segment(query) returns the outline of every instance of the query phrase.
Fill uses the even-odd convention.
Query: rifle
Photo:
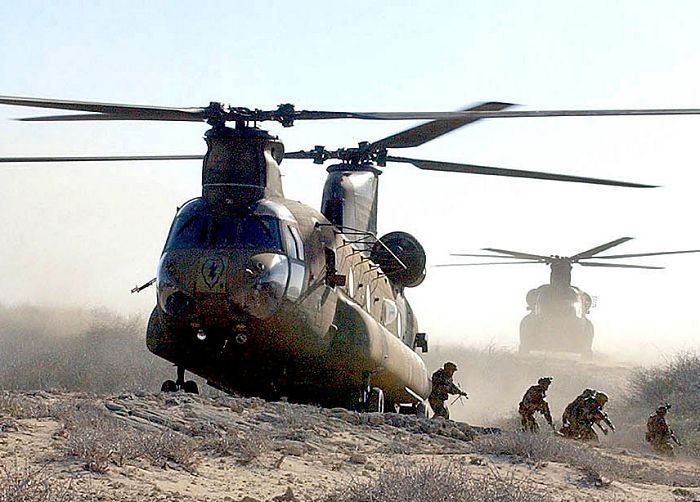
[[[610,420],[607,414],[602,410],[598,410],[601,416],[601,419],[607,424],[611,431],[615,432],[615,427],[611,421]],[[602,431],[604,429],[598,423],[598,425],[600,427]],[[604,433],[607,434],[607,432]]]
[[[673,430],[671,429],[669,429],[670,432],[670,436],[674,443],[676,443],[678,446],[682,446],[681,442],[678,440]]]

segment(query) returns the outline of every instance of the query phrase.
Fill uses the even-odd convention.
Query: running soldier
[[[468,397],[467,394],[457,387],[452,380],[453,375],[457,370],[457,366],[451,362],[446,362],[442,368],[433,373],[432,378],[432,390],[429,399],[429,403],[434,413],[433,417],[439,416],[449,420],[449,411],[443,403],[448,399],[450,394]]]
[[[546,392],[553,379],[550,377],[541,377],[536,385],[531,386],[526,392],[522,400],[519,404],[519,413],[521,416],[521,422],[523,430],[535,433],[539,431],[539,426],[534,417],[535,412],[540,412],[545,418],[550,427],[554,428],[553,422],[548,404],[546,400]]]

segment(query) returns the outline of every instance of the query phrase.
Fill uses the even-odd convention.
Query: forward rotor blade
[[[67,157],[0,157],[0,163],[40,163],[63,162],[81,162],[126,161],[179,160],[201,160],[205,157],[202,155],[135,155],[133,156],[89,156]]]
[[[596,262],[578,262],[578,264],[582,266],[597,267],[622,268],[648,269],[663,269],[666,267],[654,266],[633,265],[623,264],[600,263]]]
[[[599,256],[595,256],[595,259],[615,259],[622,258],[641,257],[663,255],[679,254],[690,253],[695,253],[700,252],[700,250],[685,250],[681,251],[656,252],[648,253],[639,253],[631,254],[613,255]]]
[[[68,120],[112,120],[137,119],[137,117],[155,117],[147,120],[192,120],[199,121],[207,119],[204,108],[179,108],[146,106],[122,104],[49,99],[7,96],[0,96],[0,104],[19,106],[56,109],[101,113],[115,118],[94,119],[83,115],[82,118]],[[51,117],[39,117],[38,120],[52,120]]]
[[[570,257],[571,260],[575,261],[581,259],[591,258],[596,254],[603,251],[616,246],[633,239],[634,238],[628,237],[623,237],[598,246],[585,251],[579,253]]]
[[[445,120],[437,120],[420,125],[374,142],[369,145],[370,151],[377,151],[389,148],[405,148],[418,146],[423,144],[463,126],[480,120],[480,117],[466,117],[464,118]],[[504,109],[513,105],[508,103],[494,102],[488,102],[464,109],[463,111],[495,111]]]
[[[433,265],[433,267],[454,267],[471,266],[494,265],[504,265],[521,264],[525,264],[540,263],[535,261],[514,261],[512,262],[496,262],[474,263],[450,264],[441,264]]]
[[[513,177],[561,181],[627,187],[642,188],[656,188],[656,185],[650,185],[619,181],[569,175],[557,174],[536,171],[518,170],[466,164],[415,159],[401,157],[387,156],[387,161],[402,163],[409,163],[421,169],[427,170],[487,175]]]
[[[153,121],[181,121],[200,122],[206,119],[198,114],[186,115],[180,113],[162,112],[148,112],[148,114],[139,113],[137,114],[129,112],[117,115],[96,113],[86,114],[56,115],[16,118],[15,121],[36,122],[93,121],[115,121],[130,120]]]
[[[285,152],[284,157],[286,159],[311,159],[315,158],[315,152],[311,151],[298,151],[294,152]]]
[[[489,251],[509,255],[516,258],[534,260],[547,260],[551,257],[546,256],[520,252],[514,251],[505,250],[494,248],[483,248],[484,251]]]

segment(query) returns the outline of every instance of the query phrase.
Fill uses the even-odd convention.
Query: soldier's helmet
[[[664,404],[666,405],[659,406],[656,411],[658,415],[659,414],[666,414],[668,410],[671,406],[670,404]]]
[[[596,393],[597,392],[593,389],[587,388],[582,392],[582,396],[586,398],[591,397],[593,397]]]
[[[600,392],[596,392],[595,395],[595,401],[602,406],[606,404],[609,400],[608,396],[604,393]]]
[[[551,377],[543,377],[538,379],[538,384],[543,386],[548,387],[551,383],[553,380],[553,378]]]
[[[448,371],[450,370],[455,371],[458,369],[455,363],[451,362],[446,362],[443,366],[444,369]]]

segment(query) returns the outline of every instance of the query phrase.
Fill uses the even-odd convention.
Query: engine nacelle
[[[425,277],[426,256],[424,250],[416,238],[405,232],[396,231],[385,235],[374,244],[371,251],[370,259],[380,266],[383,273],[393,282],[405,287],[415,287],[422,283]]]

